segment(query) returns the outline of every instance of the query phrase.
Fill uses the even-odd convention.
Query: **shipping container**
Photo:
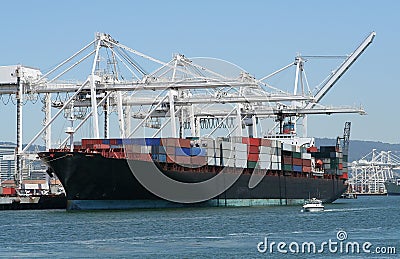
[[[186,147],[176,147],[175,150],[175,154],[178,156],[190,156],[191,153],[191,149]]]
[[[259,165],[260,169],[267,169],[267,170],[271,168],[271,162],[269,161],[259,161]]]
[[[247,166],[247,160],[245,159],[235,159],[235,167],[240,168],[246,168]]]
[[[303,162],[301,158],[292,158],[292,163],[293,165],[302,166]]]
[[[293,158],[290,156],[284,155],[282,156],[283,162],[284,164],[288,164],[292,165],[293,161]]]
[[[263,138],[260,140],[260,145],[266,147],[271,147],[272,145],[272,140]]]
[[[293,171],[296,172],[302,172],[302,166],[300,165],[293,165]]]
[[[247,164],[247,168],[253,169],[257,167],[257,162],[255,161],[248,161]]]
[[[257,146],[261,146],[260,145],[261,140],[259,138],[255,138],[243,137],[242,139],[242,143],[249,145]]]
[[[297,158],[301,159],[301,153],[299,152],[292,152],[292,156],[293,158]]]
[[[16,189],[12,187],[3,187],[3,195],[15,195],[16,193]]]
[[[193,156],[206,156],[207,154],[207,153],[206,149],[197,147],[193,147],[191,148],[190,149],[190,155]]]
[[[325,153],[336,152],[337,151],[337,147],[335,146],[320,146],[320,151],[321,153]]]
[[[283,143],[282,146],[282,150],[284,151],[288,151],[292,152],[292,145],[291,144]]]
[[[251,154],[258,154],[259,152],[259,148],[258,146],[254,146],[250,145],[249,147],[248,145],[248,153]]]
[[[230,142],[224,142],[226,141],[220,143],[222,143],[222,149],[225,150],[234,150],[234,143]]]
[[[311,153],[301,153],[301,158],[304,159],[311,159]]]
[[[203,156],[194,156],[190,158],[191,160],[191,164],[194,165],[198,165],[202,166],[207,164],[207,157]]]
[[[284,164],[283,166],[283,170],[286,171],[293,171],[293,168],[291,164]]]
[[[236,159],[247,160],[247,152],[235,151],[235,157]]]
[[[307,159],[303,159],[302,162],[303,167],[306,166],[307,167],[311,167],[311,160]]]
[[[303,166],[302,168],[303,172],[310,173],[311,171],[311,167],[307,166]]]
[[[186,156],[176,155],[175,158],[176,163],[182,165],[187,165],[191,164],[191,158],[190,156]]]
[[[271,168],[269,169],[274,170],[281,170],[281,163],[280,162],[278,163],[272,162],[271,164]]]
[[[257,154],[248,154],[248,161],[258,161],[259,157],[259,155]]]
[[[247,145],[242,143],[235,143],[234,146],[235,151],[238,151],[247,152]]]
[[[146,145],[151,146],[160,146],[161,144],[161,139],[159,138],[145,138],[145,141]]]

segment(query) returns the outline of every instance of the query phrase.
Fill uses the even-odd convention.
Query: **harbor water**
[[[5,258],[138,258],[314,258],[320,258],[322,253],[324,257],[333,258],[341,257],[350,258],[398,258],[400,251],[400,196],[366,196],[355,199],[341,199],[332,204],[325,205],[325,211],[314,213],[301,213],[301,206],[252,207],[236,208],[198,208],[145,210],[69,212],[62,210],[10,211],[0,211],[0,257]],[[313,250],[312,243],[316,245],[315,252]],[[279,251],[277,243],[282,243]]]

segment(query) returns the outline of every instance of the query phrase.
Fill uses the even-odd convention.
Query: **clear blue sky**
[[[75,1],[6,1],[2,2],[0,65],[22,64],[39,68],[45,71],[73,53],[92,40],[96,31],[105,32],[126,45],[162,60],[168,61],[174,53],[182,53],[189,57],[198,56],[218,57],[237,64],[259,78],[291,62],[299,51],[304,54],[326,54],[337,55],[350,54],[371,31],[375,30],[377,35],[373,43],[321,102],[328,105],[361,105],[368,111],[368,116],[350,115],[313,116],[309,118],[309,135],[320,137],[334,137],[342,133],[345,120],[352,121],[351,139],[374,140],[399,144],[398,106],[400,94],[398,75],[400,55],[399,13],[400,1],[348,1],[344,0],[330,1]],[[0,141],[15,141],[15,108],[1,104],[0,116],[4,124]],[[28,141],[40,128],[41,114],[31,112],[28,106],[25,113],[27,123],[24,127],[24,142]],[[325,76],[330,71],[323,71]]]

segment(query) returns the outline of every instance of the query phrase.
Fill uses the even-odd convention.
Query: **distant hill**
[[[33,145],[27,150],[30,151],[45,151],[45,146],[37,145]],[[17,147],[16,146],[16,144],[12,142],[0,142],[0,145],[4,145]],[[26,146],[26,144],[23,144],[23,148],[27,147]]]
[[[349,151],[349,162],[360,159],[372,151],[372,149],[376,149],[377,152],[384,151],[391,151],[394,153],[400,153],[400,144],[395,144],[385,143],[377,141],[350,140]],[[335,145],[337,139],[315,138],[316,146]]]

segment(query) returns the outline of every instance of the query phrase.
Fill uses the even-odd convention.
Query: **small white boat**
[[[306,212],[315,212],[322,211],[324,210],[324,206],[322,205],[322,201],[315,198],[314,198],[307,200],[303,206],[303,211]]]

